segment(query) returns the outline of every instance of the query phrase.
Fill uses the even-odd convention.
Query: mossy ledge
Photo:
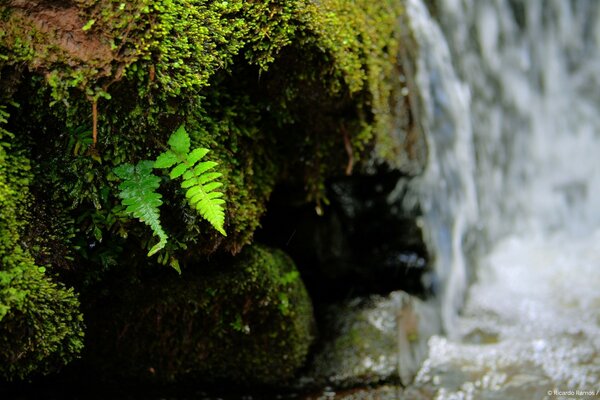
[[[0,0],[0,101],[8,134],[3,136],[5,159],[27,165],[27,177],[18,189],[28,200],[2,194],[3,205],[9,214],[0,227],[3,246],[1,272],[6,275],[12,268],[5,258],[20,258],[37,271],[33,283],[54,293],[38,303],[24,303],[23,313],[32,313],[41,305],[55,311],[56,318],[44,321],[63,336],[39,336],[48,347],[40,357],[56,357],[51,367],[37,362],[9,371],[9,379],[55,370],[72,359],[80,349],[81,326],[78,300],[70,285],[87,301],[97,287],[105,285],[116,274],[128,274],[132,285],[142,284],[166,264],[178,263],[183,269],[183,280],[205,273],[208,255],[239,254],[252,240],[274,186],[285,181],[305,188],[298,202],[312,202],[320,213],[326,208],[325,185],[326,178],[370,169],[382,163],[411,172],[424,161],[424,145],[410,110],[410,96],[401,97],[405,85],[398,78],[403,72],[402,56],[411,45],[403,30],[403,8],[400,1],[288,0],[227,1],[115,0]],[[118,198],[118,180],[112,171],[118,165],[154,158],[162,151],[171,132],[184,124],[195,147],[207,148],[220,169],[226,203],[225,238],[190,210],[180,187],[167,179],[163,183],[161,217],[169,238],[166,248],[150,259],[146,254],[156,241],[149,229],[125,214]],[[16,280],[2,276],[0,295],[20,290]],[[0,296],[0,310],[7,309],[1,328],[17,309]],[[10,180],[8,168],[1,168],[0,183]],[[13,331],[6,331],[5,340],[15,340]],[[70,343],[66,348],[48,343]]]
[[[205,252],[221,247],[235,252],[250,242],[273,185],[280,179],[302,179],[308,199],[321,204],[324,195],[323,184],[327,176],[344,174],[375,160],[395,162],[399,154],[408,154],[408,136],[392,135],[397,112],[398,82],[402,8],[400,2],[292,1],[137,1],[79,0],[63,2],[12,0],[0,6],[1,87],[21,106],[9,123],[16,134],[31,139],[40,163],[47,163],[42,179],[61,182],[61,202],[96,208],[94,226],[77,227],[98,237],[113,228],[117,233],[136,229],[129,225],[111,224],[115,206],[114,179],[109,169],[120,163],[156,155],[174,128],[183,121],[194,134],[194,143],[210,148],[223,170],[229,208],[226,230],[232,233],[224,240],[191,217],[176,235],[174,252],[182,248],[176,243],[195,244],[190,250]],[[97,126],[98,144],[89,150],[92,126]],[[171,202],[175,213],[182,213],[182,199],[177,196]],[[140,232],[143,240],[151,237]]]

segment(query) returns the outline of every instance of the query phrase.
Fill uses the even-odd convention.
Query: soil
[[[115,57],[110,47],[108,40],[97,32],[85,31],[82,28],[88,21],[80,15],[82,11],[70,2],[12,0],[7,5],[12,11],[9,22],[14,21],[20,25],[31,27],[31,32],[43,35],[44,42],[38,43],[39,39],[34,41],[35,45],[53,50],[48,53],[50,57],[38,61],[37,67],[43,68],[47,63],[60,61],[70,65],[89,64],[100,67],[109,65]]]

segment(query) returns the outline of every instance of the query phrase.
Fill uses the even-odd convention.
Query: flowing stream
[[[420,186],[428,239],[437,256],[436,269],[442,283],[442,309],[448,335],[430,339],[430,354],[413,384],[406,392],[406,398],[464,399],[600,399],[600,2],[593,0],[440,0],[434,3],[435,19],[420,0],[407,0],[407,10],[420,51],[416,81],[424,105],[423,125],[430,142],[430,166]],[[470,279],[476,282],[466,291]]]

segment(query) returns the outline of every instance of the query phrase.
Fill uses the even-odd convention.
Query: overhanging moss
[[[42,165],[41,188],[54,182],[58,193],[53,200],[63,202],[80,223],[77,229],[89,238],[77,248],[95,247],[113,232],[140,238],[143,246],[151,237],[120,216],[111,169],[120,163],[155,156],[172,130],[182,121],[190,125],[196,143],[209,147],[223,169],[228,205],[228,239],[223,240],[189,213],[174,188],[170,214],[174,216],[172,252],[205,253],[220,247],[235,252],[250,241],[274,184],[281,180],[300,180],[306,188],[306,197],[322,209],[324,180],[329,176],[343,174],[374,160],[388,160],[392,163],[405,149],[403,138],[392,134],[397,112],[398,83],[402,6],[398,1],[369,2],[323,1],[137,1],[80,0],[64,2],[6,0],[1,7],[0,48],[6,57],[0,62],[3,86],[9,86],[22,106],[20,116],[11,121],[15,133],[29,137]],[[88,149],[91,142],[92,106],[97,101],[99,143]],[[85,219],[80,214],[91,206],[96,210]],[[22,85],[15,84],[15,70],[22,79]]]

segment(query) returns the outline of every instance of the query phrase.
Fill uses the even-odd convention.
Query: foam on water
[[[442,337],[435,337],[430,342],[430,356],[421,370],[417,380],[418,385],[429,385],[436,389],[438,399],[468,398],[544,398],[550,390],[599,390],[600,380],[600,275],[598,271],[600,263],[600,230],[593,234],[575,239],[561,234],[532,237],[510,236],[498,244],[482,266],[478,282],[470,289],[469,300],[458,322],[462,341],[452,341]]]
[[[430,355],[414,385],[437,399],[490,399],[595,398],[585,393],[600,390],[600,2],[587,0],[440,0],[436,3],[437,21],[431,18],[421,0],[408,0],[407,8],[421,53],[417,81],[425,111],[423,125],[430,139],[430,165],[421,186],[429,242],[438,254],[436,269],[446,284],[442,292],[449,337],[434,337],[430,343]],[[464,293],[466,270],[465,243],[471,238],[476,245],[476,282],[471,288],[461,315],[452,317]]]

